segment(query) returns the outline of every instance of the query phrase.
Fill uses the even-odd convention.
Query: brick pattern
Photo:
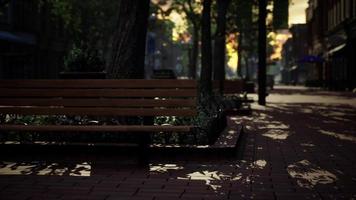
[[[243,123],[245,127],[245,132],[239,145],[237,156],[230,158],[206,155],[202,156],[192,155],[153,155],[150,166],[145,168],[139,168],[131,158],[122,155],[112,156],[100,156],[93,158],[88,155],[69,155],[64,159],[52,156],[49,162],[45,156],[37,155],[33,158],[26,156],[6,157],[2,155],[0,160],[0,199],[34,200],[41,199],[96,199],[100,200],[149,199],[155,200],[166,199],[200,200],[229,199],[356,199],[356,158],[353,154],[356,150],[356,108],[339,102],[331,96],[324,96],[326,102],[322,104],[310,103],[271,103],[266,107],[253,106],[254,110],[252,116],[236,117],[230,117],[229,125]],[[85,159],[90,160],[86,164],[90,166],[82,176],[74,176],[69,172]],[[50,172],[45,175],[37,175],[44,167]],[[45,167],[54,162],[58,163],[49,170]],[[273,98],[278,99],[278,94],[272,94]],[[285,97],[290,98],[294,94],[290,94]],[[18,165],[10,165],[11,162]]]

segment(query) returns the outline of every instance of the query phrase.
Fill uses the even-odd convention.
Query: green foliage
[[[58,117],[40,116],[36,116],[28,115],[24,116],[16,115],[4,115],[1,121],[1,123],[14,124],[21,124],[25,125],[29,124],[36,125],[53,124],[56,122],[57,118]]]
[[[194,29],[198,30],[199,28],[200,30],[201,22],[202,2],[197,0],[173,0],[172,3],[171,8],[177,12],[185,16],[189,23],[188,24],[188,30],[193,36]]]
[[[202,7],[202,2],[197,0],[176,0],[172,2],[172,9],[173,9],[179,13],[184,13],[189,20],[192,21],[199,21],[201,15]]]
[[[253,2],[251,1],[239,0],[237,6],[237,25],[239,28],[244,29],[248,28],[252,23],[252,17],[253,13],[252,12],[253,6]]]
[[[217,134],[221,132],[222,127],[221,122],[226,118],[221,113],[221,101],[218,96],[211,101],[208,99],[202,99],[198,107],[198,117],[154,117],[154,124],[159,125],[183,125],[196,126],[192,133],[188,134],[174,134],[159,133],[153,134],[152,140],[153,138],[154,143],[167,144],[205,144],[212,143]],[[83,117],[77,116],[36,116],[4,115],[0,115],[0,122],[6,124],[14,124],[49,125],[95,125],[135,124],[138,124],[142,119],[140,118],[92,118],[84,116]],[[67,140],[72,142],[75,141],[79,141],[89,139],[92,141],[96,142],[108,140],[113,140],[130,139],[130,136],[116,137],[111,134],[103,133],[94,137],[84,134],[80,136],[65,134],[56,136],[56,140],[60,141]],[[27,134],[20,134],[12,133],[10,138],[17,141],[32,141],[38,139],[39,134],[35,133]]]
[[[82,48],[78,48],[75,44],[73,47],[69,52],[68,56],[65,59],[65,71],[70,72],[100,72],[104,70],[104,62],[100,57],[97,50],[90,49],[86,46],[82,44]]]
[[[50,4],[52,15],[59,17],[63,20],[65,25],[68,26],[73,23],[72,20],[75,20],[71,13],[73,9],[72,1],[66,0],[52,0],[48,2]],[[41,0],[43,1],[45,0]]]
[[[273,28],[276,29],[287,29],[288,27],[289,6],[289,0],[272,0],[274,1],[273,10]]]
[[[177,133],[177,134],[173,133],[173,134],[160,133],[156,133],[152,135],[152,139],[154,144],[195,144],[198,142],[196,137],[196,133],[194,132],[195,133],[185,134],[181,134]],[[157,125],[195,125],[195,118],[187,117],[155,117],[154,120],[154,124]]]
[[[223,104],[224,99],[220,96],[211,96],[209,97],[205,96],[201,96],[199,100],[197,109],[199,114],[195,117],[156,117],[154,123],[158,125],[163,125],[167,124],[174,125],[185,125],[196,126],[196,129],[190,134],[183,136],[180,134],[175,135],[175,134],[170,135],[164,134],[154,134],[153,138],[155,143],[178,144],[204,144],[204,145],[213,143],[219,134],[225,127],[225,121],[226,119],[223,113],[224,103]]]
[[[116,16],[118,1],[114,0],[85,0],[87,1],[79,0],[39,0],[39,7],[49,7],[50,9],[53,20],[59,20],[63,23],[68,35],[69,42],[69,46],[73,46],[67,57],[67,64],[74,61],[68,61],[72,56],[76,56],[76,61],[81,57],[76,55],[80,53],[82,57],[93,58],[96,56],[100,56],[102,60],[106,54],[111,51],[109,47],[114,30],[117,16]],[[94,63],[92,59],[89,63]],[[77,51],[81,48],[81,52]],[[99,50],[99,53],[94,52]],[[84,44],[86,48],[83,48]],[[91,70],[86,68],[85,70]]]
[[[255,11],[254,5],[255,7],[256,2],[252,0],[247,0],[249,1],[243,0],[238,0],[234,1],[231,1],[227,14],[227,32],[230,33],[240,32],[249,28],[252,29],[254,24],[254,17],[257,13],[253,12]]]

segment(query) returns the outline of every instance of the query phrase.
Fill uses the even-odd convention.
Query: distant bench
[[[244,97],[241,99],[242,103],[251,103],[254,101],[251,99],[247,98],[246,94],[255,92],[254,84],[252,83],[247,83],[243,80],[225,80],[223,86],[223,95],[228,96],[244,95],[241,97]],[[214,90],[218,90],[220,86],[220,82],[218,81],[214,81],[213,84],[213,88]]]
[[[88,80],[0,80],[0,114],[29,115],[35,116],[38,115],[58,116],[62,115],[75,116],[124,117],[146,117],[169,116],[192,117],[197,115],[196,96],[197,98],[197,88],[196,81],[190,80],[144,80],[132,79],[110,80]],[[143,123],[132,125],[125,124],[109,125],[49,125],[0,124],[0,131],[22,131],[45,132],[109,132],[116,133],[125,132],[140,135],[145,132],[146,137],[149,133],[162,132],[189,133],[192,129],[193,125],[161,125],[147,124]],[[142,145],[147,145],[144,141]]]
[[[255,91],[254,84],[251,82],[247,82],[243,80],[225,80],[223,86],[223,94],[226,95],[233,95],[247,93],[255,93]],[[220,82],[218,81],[214,81],[213,83],[213,87],[215,90],[219,89],[220,85]]]
[[[223,95],[229,100],[224,100],[222,104],[223,104],[225,108],[224,110],[226,115],[244,115],[249,114],[251,113],[251,109],[250,104],[254,102],[254,100],[250,98],[247,97],[247,94],[256,92],[255,91],[254,84],[251,82],[247,82],[243,80],[225,80],[223,84]],[[214,81],[213,84],[213,89],[217,92],[220,88],[220,82],[218,81]]]

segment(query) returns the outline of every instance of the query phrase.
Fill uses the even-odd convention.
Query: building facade
[[[289,84],[291,81],[290,72],[293,65],[292,54],[292,39],[290,38],[283,44],[282,53],[282,58],[281,63],[282,61],[281,77],[282,75],[281,82],[283,84]]]
[[[356,82],[354,77],[356,77],[356,65],[355,60],[356,52],[355,48],[356,40],[356,1],[352,0],[310,0],[307,12],[308,38],[308,47],[309,55],[319,58],[317,62],[312,62],[315,73],[314,78],[320,85],[332,90],[351,90],[356,88]]]
[[[63,59],[66,47],[66,33],[63,26],[63,22],[51,14],[49,2],[45,1],[41,4],[36,0],[32,1],[24,0],[11,0],[1,5],[0,16],[0,79],[32,78],[57,78],[63,66]]]
[[[303,84],[307,81],[308,68],[308,63],[302,62],[303,58],[308,54],[307,47],[307,38],[306,40],[307,29],[306,24],[296,24],[291,26],[290,31],[292,37],[287,40],[283,46],[282,55],[282,83],[287,84]]]

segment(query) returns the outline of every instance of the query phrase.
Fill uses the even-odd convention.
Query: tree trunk
[[[245,81],[250,81],[250,66],[253,66],[253,64],[251,64],[251,59],[253,55],[253,43],[254,43],[252,39],[252,35],[253,33],[251,28],[247,28],[245,32],[243,38],[244,36],[245,45],[249,47],[247,49],[246,47],[245,62],[245,70],[246,72]]]
[[[258,52],[259,56],[258,77],[258,103],[261,105],[266,105],[266,39],[267,41],[266,36],[267,35],[266,30],[267,4],[266,0],[259,0],[259,21],[258,19],[259,27],[259,38],[258,45],[259,43]]]
[[[149,0],[132,0],[128,2],[123,0],[120,0],[118,4],[118,21],[116,27],[116,32],[114,37],[112,57],[112,61],[107,70],[108,78],[135,78],[140,79],[144,78],[144,66],[145,52],[147,28],[149,11]]]
[[[246,81],[250,81],[250,66],[253,66],[249,64],[251,63],[249,62],[251,62],[249,58],[251,58],[251,53],[248,51],[247,51],[245,59],[245,68],[246,74],[244,80]]]
[[[211,34],[211,5],[212,1],[210,0],[204,0],[203,3],[202,19],[201,38],[201,75],[200,79],[201,85],[201,91],[203,95],[211,95],[212,93],[212,55]]]
[[[217,17],[217,25],[214,44],[215,42],[214,49],[214,60],[213,58],[214,64],[214,80],[221,80],[225,79],[225,70],[224,65],[225,67],[226,37],[226,16],[227,8],[229,4],[230,0],[217,0],[217,10],[218,8]]]
[[[195,79],[196,79],[197,69],[198,50],[199,46],[199,34],[197,25],[193,25],[193,36],[192,41],[193,41],[191,54],[189,55],[190,57],[190,63],[189,74],[190,78]]]
[[[241,77],[242,79],[242,53],[241,55],[242,50],[241,45],[242,47],[242,41],[243,41],[242,39],[243,35],[241,31],[240,32],[237,38],[238,47],[237,48],[237,54],[238,58],[237,67],[237,73],[238,77]]]
[[[224,92],[223,91],[223,83],[225,79],[225,66],[226,44],[226,16],[228,5],[229,7],[230,0],[217,0],[217,7],[218,11],[217,20],[217,26],[215,38],[214,53],[214,57],[213,61],[214,67],[214,80],[219,80],[220,83],[219,86],[220,93]]]
[[[240,77],[246,81],[249,81],[250,79],[249,71],[251,54],[251,49],[247,47],[249,43],[251,46],[251,42],[249,34],[251,34],[251,32],[249,32],[241,31],[238,37],[238,52],[237,50],[238,58],[237,73],[239,77]],[[242,73],[242,69],[244,66],[245,71],[245,75],[243,77]]]

